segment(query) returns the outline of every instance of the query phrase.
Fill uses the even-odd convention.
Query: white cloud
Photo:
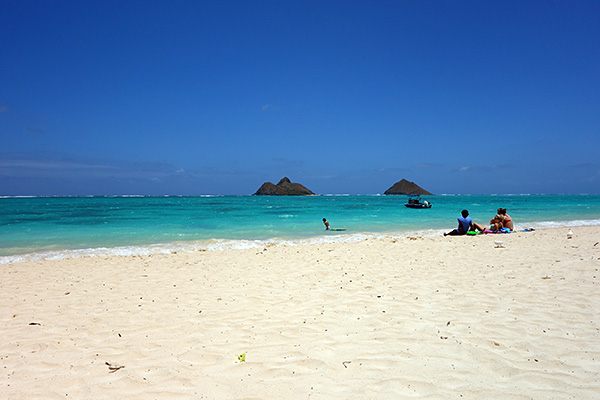
[[[49,178],[53,177],[62,178],[68,177],[101,178],[139,178],[166,177],[185,174],[184,169],[177,169],[171,164],[159,162],[132,163],[115,160],[80,159],[62,156],[57,154],[37,153],[6,154],[0,154],[0,175],[7,177],[34,177]]]
[[[7,160],[0,160],[0,169],[3,168],[9,169],[10,168],[34,170],[67,170],[88,169],[113,169],[116,167],[107,165],[85,163],[69,161],[49,160],[14,159]]]
[[[438,168],[443,166],[442,164],[438,163],[422,163],[414,166],[414,168],[420,169],[433,168]]]

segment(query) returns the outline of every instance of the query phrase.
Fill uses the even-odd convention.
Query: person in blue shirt
[[[458,228],[453,230],[450,232],[444,234],[444,236],[451,235],[466,235],[469,230],[473,230],[473,222],[469,215],[468,210],[462,210],[462,216],[457,218],[458,222]]]

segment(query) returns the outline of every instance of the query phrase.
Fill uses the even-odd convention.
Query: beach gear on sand
[[[489,234],[496,234],[509,233],[513,232],[508,228],[502,228],[496,231],[488,230],[486,230],[482,233]]]

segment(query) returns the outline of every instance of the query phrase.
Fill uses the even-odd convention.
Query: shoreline
[[[218,239],[181,241],[109,247],[99,247],[75,249],[40,250],[31,252],[17,253],[12,255],[0,256],[0,265],[25,262],[70,259],[121,256],[139,256],[169,254],[180,252],[192,253],[199,251],[221,251],[225,250],[258,248],[266,246],[293,245],[302,245],[314,243],[353,243],[368,239],[395,238],[405,238],[409,236],[426,237],[436,237],[454,228],[449,226],[448,228],[398,231],[384,232],[357,232],[345,231],[344,233],[323,231],[322,235],[293,239],[272,238],[266,239]],[[546,221],[516,224],[514,233],[524,229],[532,228],[536,230],[556,229],[568,227],[600,226],[600,219],[592,220]]]
[[[278,399],[350,399],[455,398],[472,399],[593,398],[600,390],[600,291],[600,226],[577,227],[571,240],[564,227],[501,235],[442,237],[371,238],[352,243],[318,243],[187,253],[52,260],[6,264],[0,270],[0,369],[0,391],[8,398],[143,398]]]

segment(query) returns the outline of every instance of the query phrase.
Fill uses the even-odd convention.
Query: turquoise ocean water
[[[404,207],[406,196],[360,195],[353,196],[334,195],[330,196],[289,197],[255,196],[155,197],[0,198],[0,264],[26,260],[120,254],[150,254],[209,249],[261,246],[267,241],[294,243],[306,241],[351,241],[378,235],[406,236],[417,233],[426,236],[437,235],[454,228],[461,209],[467,209],[475,222],[488,223],[498,207],[507,208],[518,229],[533,227],[538,229],[567,226],[600,225],[600,195],[438,195],[425,197],[434,205],[431,209],[417,210]],[[333,228],[346,228],[346,232],[325,232],[321,218],[327,218]]]

